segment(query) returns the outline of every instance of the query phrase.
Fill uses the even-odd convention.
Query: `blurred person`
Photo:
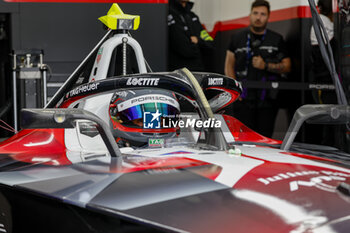
[[[168,67],[170,71],[185,67],[192,71],[204,71],[209,69],[205,65],[206,63],[203,58],[205,55],[212,54],[214,46],[213,39],[203,27],[197,15],[191,11],[194,3],[187,0],[169,0],[168,30],[169,32],[169,63]]]
[[[344,141],[339,139],[344,138],[341,132],[345,132],[342,126],[328,125],[308,125],[306,132],[312,132],[305,135],[307,143],[320,143],[324,145],[334,146],[338,148],[344,148],[341,144]],[[311,71],[309,79],[310,83],[330,84],[334,84],[330,73],[323,59],[313,26],[312,25],[310,33],[311,53]],[[319,11],[319,15],[322,21],[332,48],[334,58],[336,58],[336,41],[334,35],[333,10],[332,0],[318,0],[317,5]],[[312,95],[314,103],[319,104],[337,104],[337,97],[334,90],[316,90],[312,91]]]
[[[287,54],[287,50],[286,45],[281,35],[268,29],[267,26],[270,14],[270,7],[269,2],[262,0],[257,0],[251,4],[250,21],[250,26],[232,35],[231,41],[226,54],[225,67],[225,74],[239,81],[251,80],[252,81],[276,81],[280,79],[281,75],[290,72],[291,68],[291,61]],[[241,98],[233,106],[233,116],[240,120],[249,127],[267,137],[271,137],[273,132],[274,124],[278,108],[276,103],[277,91],[262,89],[249,89],[244,88]]]
[[[309,82],[324,83],[333,84],[332,78],[328,69],[324,62],[315,33],[313,26],[310,31],[311,53],[311,66],[312,74]],[[332,7],[332,0],[318,0],[317,4],[319,11],[319,15],[323,23],[333,51],[333,54],[335,54],[336,42],[334,36],[333,12]],[[336,95],[334,91],[323,91],[319,90],[313,92],[313,96],[316,103],[323,104],[336,104],[337,100]]]

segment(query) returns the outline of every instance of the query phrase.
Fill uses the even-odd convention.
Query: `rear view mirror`
[[[94,114],[88,111],[80,109],[21,109],[21,129],[34,129],[57,128],[74,128],[76,124],[75,123],[76,120],[88,120],[96,123],[96,127],[100,134],[109,152],[112,157],[117,157],[122,155],[115,141],[113,136],[108,127],[106,123]]]
[[[300,128],[304,121],[310,124],[345,124],[349,123],[350,111],[350,107],[346,105],[323,105],[317,104],[319,105],[305,105],[301,107],[296,111],[294,115],[291,123],[286,134],[281,147],[282,150],[288,150],[292,144]]]
[[[202,87],[208,101],[213,112],[218,112],[223,108],[233,103],[240,96],[242,92],[242,88],[241,84],[234,79],[229,77],[217,74],[211,73],[199,73],[193,72],[194,75]]]

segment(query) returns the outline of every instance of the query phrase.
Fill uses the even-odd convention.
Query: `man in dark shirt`
[[[169,3],[168,28],[169,32],[169,70],[174,70],[180,68],[186,67],[192,71],[202,71],[207,70],[204,64],[203,55],[211,53],[213,49],[213,39],[203,27],[199,20],[199,17],[191,11],[193,3],[188,0],[170,0]]]
[[[225,74],[240,81],[248,80],[259,81],[277,81],[280,75],[290,71],[291,67],[291,61],[287,54],[287,50],[282,36],[266,28],[270,13],[270,6],[268,2],[263,0],[256,0],[252,5],[250,15],[250,26],[242,31],[238,32],[233,35],[226,55],[225,68]],[[249,127],[266,136],[270,137],[272,136],[277,108],[275,102],[276,96],[276,92],[260,89],[244,89],[240,99],[233,106],[233,115],[244,123]]]

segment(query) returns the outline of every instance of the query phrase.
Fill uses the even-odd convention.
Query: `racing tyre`
[[[11,207],[9,203],[5,197],[1,192],[0,195],[0,232],[11,233],[12,231],[12,220]]]

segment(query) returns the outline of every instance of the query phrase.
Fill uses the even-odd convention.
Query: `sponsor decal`
[[[164,139],[149,139],[148,142],[149,147],[162,147],[164,144]]]
[[[179,173],[181,172],[177,169],[173,168],[158,168],[154,169],[147,170],[145,171],[149,174],[166,174]]]
[[[76,83],[77,84],[79,85],[82,84],[85,78],[86,77],[79,77]]]
[[[136,103],[139,104],[151,102],[157,102],[168,103],[176,107],[178,106],[178,104],[174,99],[164,95],[149,95],[145,96],[142,96],[131,99],[131,101],[130,101],[132,105]]]
[[[128,94],[128,92],[124,91],[119,91],[115,93],[118,97],[126,97]]]
[[[185,154],[195,154],[193,152],[183,151],[174,151],[176,152],[172,152],[163,154],[161,155],[170,155]]]
[[[160,95],[148,94],[150,95],[145,95],[133,98],[125,101],[120,104],[118,104],[118,111],[122,111],[131,107],[143,104],[152,103],[163,103],[171,105],[178,109],[180,108],[179,103],[174,99],[168,96],[164,95]]]
[[[311,89],[322,90],[324,89],[329,90],[335,90],[335,86],[334,85],[322,84],[309,84],[309,88]]]
[[[102,56],[103,50],[103,48],[100,48],[97,55],[96,61],[97,65],[100,61]]]
[[[129,78],[126,83],[127,86],[158,86],[159,80],[159,78]]]
[[[99,135],[99,133],[95,125],[95,123],[89,122],[79,122],[79,129],[80,133],[87,136],[92,138],[98,135]]]
[[[274,51],[278,51],[278,48],[277,47],[269,46],[262,46],[258,49],[267,50],[268,50],[269,53],[272,53]]]
[[[97,90],[100,83],[88,83],[88,84],[80,86],[70,91],[69,94],[70,97],[81,94],[87,92],[95,90]]]
[[[222,78],[209,78],[208,81],[208,85],[210,86],[219,85],[223,85],[224,79]]]
[[[160,111],[158,110],[154,113],[148,112],[144,112],[144,120],[143,125],[145,129],[159,129],[161,127],[161,123],[160,118],[162,114],[158,112]]]
[[[321,190],[330,192],[334,192],[339,184],[340,181],[344,181],[350,177],[350,174],[340,173],[342,172],[322,171],[300,171],[294,172],[281,173],[277,175],[272,177],[259,178],[256,180],[266,185],[269,185],[273,183],[276,183],[290,179],[294,180],[289,182],[289,188],[291,192],[294,192],[304,188],[317,188]],[[296,177],[299,180],[295,180]]]

